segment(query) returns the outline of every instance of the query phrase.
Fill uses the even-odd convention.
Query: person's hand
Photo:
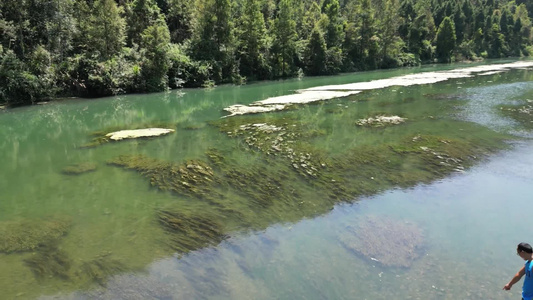
[[[510,285],[509,283],[507,284],[503,287],[503,290],[510,290],[512,286],[513,285]]]

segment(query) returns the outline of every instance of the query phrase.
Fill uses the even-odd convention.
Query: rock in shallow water
[[[147,129],[124,130],[112,132],[105,135],[111,140],[115,140],[116,141],[124,139],[138,138],[145,137],[150,137],[164,135],[176,131],[172,129],[160,128],[145,128]]]

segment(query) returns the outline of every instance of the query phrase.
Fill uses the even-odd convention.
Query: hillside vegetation
[[[97,97],[128,93],[163,91],[170,88],[211,86],[223,83],[234,83],[308,75],[325,75],[346,72],[417,65],[429,62],[445,62],[491,58],[527,56],[533,54],[532,39],[533,1],[524,0],[282,0],[21,0],[0,2],[0,104],[15,105],[31,104],[57,97]]]

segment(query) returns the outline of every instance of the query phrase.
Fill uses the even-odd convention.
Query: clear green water
[[[283,160],[268,161],[261,151],[245,151],[242,139],[229,137],[210,123],[225,115],[221,109],[233,104],[244,104],[308,87],[364,81],[423,71],[457,68],[461,65],[361,73],[330,77],[259,83],[239,87],[225,86],[214,89],[127,96],[93,100],[68,100],[40,106],[0,111],[0,222],[37,221],[54,216],[66,216],[73,219],[68,231],[55,245],[69,261],[68,278],[47,273],[38,277],[26,262],[43,250],[0,253],[0,288],[3,299],[47,297],[121,299],[384,299],[392,297],[400,299],[517,299],[520,286],[516,286],[510,294],[500,290],[522,264],[514,254],[515,244],[529,238],[525,219],[533,182],[531,144],[528,140],[478,163],[464,174],[452,173],[439,181],[404,189],[394,189],[394,185],[380,185],[378,194],[349,201],[324,200],[326,192],[284,169]],[[515,141],[531,136],[527,126],[499,113],[499,105],[522,104],[533,97],[533,71],[515,70],[495,75],[453,80],[435,84],[368,91],[345,98],[303,106],[286,112],[267,114],[266,121],[284,117],[298,120],[298,125],[319,133],[308,142],[330,156],[343,156],[346,149],[395,143],[414,136],[428,134],[470,142],[500,143],[503,134],[513,134]],[[222,189],[228,206],[244,212],[244,221],[231,216],[221,216],[219,211],[196,199],[158,190],[137,172],[108,165],[107,161],[123,154],[141,154],[164,161],[180,164],[190,159],[206,160],[205,152],[213,148],[221,150],[241,168],[278,169],[288,174],[301,205],[275,204],[264,210],[249,204],[246,197],[230,189]],[[416,223],[424,233],[424,254],[408,269],[382,266],[344,249],[338,239],[348,225],[367,216],[374,216]],[[155,211],[170,207],[185,211],[209,211],[224,219],[228,239],[219,244],[178,255],[168,245],[169,236],[158,223]],[[154,139],[109,143],[93,148],[79,148],[90,141],[92,132],[114,128],[126,128],[155,123],[169,123],[177,130],[174,134]],[[379,112],[408,118],[407,124],[382,128],[357,128],[354,121]],[[82,265],[103,257],[120,262],[121,267],[103,274],[99,281],[85,276]],[[96,171],[73,176],[61,173],[63,167],[84,162],[95,163]]]

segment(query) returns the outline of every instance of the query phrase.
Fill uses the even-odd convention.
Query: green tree
[[[327,46],[323,35],[319,27],[317,25],[313,30],[309,39],[304,55],[304,59],[306,68],[305,70],[306,74],[311,75],[322,75],[327,73],[326,64],[327,63],[326,56]]]
[[[370,0],[361,0],[361,2],[355,17],[361,20],[358,32],[360,36],[358,48],[360,52],[359,55],[360,65],[362,65],[363,69],[374,69],[377,67],[376,63],[378,50],[377,43],[375,36],[377,30],[375,16],[375,10],[372,6]]]
[[[87,34],[87,46],[93,51],[97,51],[101,55],[103,59],[108,59],[119,53],[124,45],[125,35],[125,22],[120,15],[122,13],[122,9],[117,6],[114,0],[96,0],[94,3],[94,7],[89,22],[90,23]]]
[[[380,59],[384,67],[389,67],[390,65],[384,62],[388,60],[393,60],[401,51],[404,44],[398,35],[398,29],[400,26],[400,19],[399,12],[400,6],[398,0],[384,0],[383,7],[380,14],[378,30],[380,38]]]
[[[145,51],[146,61],[142,67],[142,72],[145,83],[145,90],[149,92],[165,90],[168,85],[167,73],[170,66],[169,57],[168,57],[170,42],[170,34],[166,23],[162,20],[161,20],[146,28],[142,34],[141,46]]]
[[[182,0],[169,0],[169,10],[166,15],[166,19],[169,29],[171,36],[171,41],[174,43],[181,43],[191,38],[193,31],[193,7],[194,1]]]
[[[73,38],[77,30],[75,19],[73,13],[75,2],[72,0],[56,0],[54,1],[47,1],[50,6],[49,18],[45,21],[46,35],[46,42],[45,47],[57,61],[62,62],[69,51],[72,50],[73,44]]]
[[[342,21],[340,17],[340,5],[338,0],[325,0],[323,4],[322,11],[327,17],[325,32],[325,37],[326,43],[328,48],[341,46],[340,45],[343,39],[343,28]]]
[[[49,99],[53,96],[51,87],[46,76],[40,77],[32,73],[26,65],[19,59],[13,51],[8,49],[0,53],[0,103],[6,103],[10,105],[32,104],[40,101]],[[44,55],[45,59],[49,60],[49,55],[44,48],[38,46],[37,51],[42,52],[35,55],[37,56]],[[36,63],[36,67],[40,69],[35,71],[44,71],[48,67]],[[44,72],[42,75],[46,75]]]
[[[488,42],[489,44],[488,51],[488,56],[491,58],[498,58],[504,56],[507,51],[506,43],[504,35],[502,34],[500,30],[500,26],[497,24],[493,24],[492,30],[491,30]]]
[[[437,59],[442,62],[450,62],[456,45],[456,40],[455,27],[453,21],[450,17],[445,17],[440,25],[437,33],[436,44],[436,51]]]
[[[456,7],[454,12],[453,14],[453,18],[454,24],[456,31],[457,44],[459,44],[463,41],[465,33],[465,31],[467,27],[466,21],[466,17],[462,11],[460,7]]]
[[[265,79],[269,76],[267,61],[267,42],[266,29],[260,5],[257,0],[245,0],[243,13],[241,19],[240,33],[239,34],[238,58],[240,62],[240,71],[242,75],[256,79]]]
[[[143,31],[155,23],[162,19],[162,16],[159,8],[154,0],[134,0],[126,5],[125,11],[127,27],[127,45],[131,46],[135,44],[139,45],[141,42]]]
[[[311,6],[309,8],[305,13],[303,19],[302,31],[300,37],[303,39],[309,39],[312,32],[319,21],[321,17],[321,11],[320,7],[317,2],[312,2]]]
[[[376,15],[375,10],[369,0],[358,0],[347,4],[346,9],[347,13],[346,17],[347,21],[345,28],[345,38],[343,43],[344,63],[350,69],[360,70],[373,69],[377,67],[377,56],[379,48],[377,42],[377,26],[375,18]]]
[[[292,8],[292,0],[281,0],[278,9],[278,17],[274,20],[273,31],[273,37],[274,39],[272,49],[272,54],[274,71],[276,76],[284,77],[293,75],[295,72],[294,58],[296,54],[296,42],[297,38],[296,25]]]
[[[235,74],[234,46],[233,29],[233,24],[231,20],[231,2],[228,0],[199,0],[196,13],[198,20],[193,35],[190,54],[193,59],[209,62],[213,67],[214,78],[216,82],[229,82]]]

